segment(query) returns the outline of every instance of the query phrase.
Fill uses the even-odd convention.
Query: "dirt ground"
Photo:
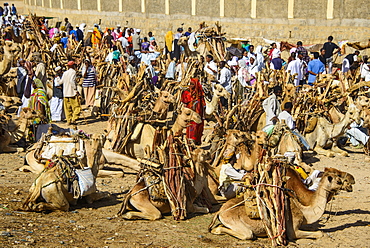
[[[134,221],[128,221],[116,216],[125,195],[135,181],[135,174],[126,169],[124,178],[98,178],[97,183],[98,190],[110,192],[112,196],[88,206],[82,201],[68,212],[36,213],[17,211],[22,202],[26,198],[28,190],[37,175],[16,170],[23,165],[25,152],[15,154],[0,154],[0,247],[22,247],[26,246],[43,247],[270,247],[269,239],[258,239],[254,241],[242,241],[226,235],[219,236],[208,233],[207,229],[213,217],[213,213],[202,215],[192,215],[188,220],[179,222],[173,220],[171,216],[165,216],[163,220],[153,221],[138,220]],[[342,157],[328,158],[320,156],[310,157],[308,162],[312,162],[314,168],[319,169],[326,167],[333,167],[351,173],[356,178],[356,184],[352,193],[342,192],[327,206],[327,210],[322,219],[316,224],[308,228],[318,228],[324,232],[324,236],[317,240],[299,240],[294,243],[290,243],[288,247],[370,247],[370,196],[368,192],[370,181],[370,168],[361,150],[351,150],[350,157]],[[100,132],[107,126],[106,122],[88,120],[90,124],[78,126],[89,133]]]

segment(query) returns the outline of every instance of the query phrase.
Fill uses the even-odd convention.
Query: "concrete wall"
[[[292,42],[300,40],[307,44],[318,43],[323,43],[329,35],[333,35],[335,40],[366,41],[370,36],[370,20],[368,15],[370,6],[367,2],[360,0],[333,0],[331,19],[328,4],[331,0],[246,0],[242,1],[234,0],[81,0],[81,11],[77,10],[77,0],[62,0],[64,9],[60,9],[60,0],[51,0],[52,8],[48,7],[49,0],[44,0],[45,7],[38,6],[42,0],[25,0],[25,12],[30,11],[39,15],[52,16],[57,17],[49,22],[51,23],[63,20],[66,16],[75,25],[84,22],[88,25],[88,29],[101,18],[103,27],[113,27],[117,24],[130,27],[141,28],[145,34],[151,30],[161,43],[166,32],[170,30],[174,31],[183,24],[185,29],[190,26],[196,29],[201,21],[205,21],[210,25],[219,20],[227,37],[242,37],[260,41],[262,37],[273,40],[286,40]],[[255,12],[257,18],[251,18],[254,2],[256,7]],[[97,11],[97,1],[101,2],[101,12]],[[145,3],[145,13],[142,13],[142,2]],[[119,12],[120,1],[122,5],[122,12]],[[166,13],[166,2],[168,7],[168,13]],[[291,14],[293,18],[287,18]],[[223,13],[224,17],[219,16]]]

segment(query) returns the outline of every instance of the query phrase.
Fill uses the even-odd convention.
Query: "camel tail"
[[[208,228],[208,232],[211,232],[214,227],[214,226],[216,222],[216,219],[217,221],[220,213],[220,211],[218,211],[215,215],[211,223]]]

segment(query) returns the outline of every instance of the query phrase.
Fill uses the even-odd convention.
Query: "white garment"
[[[270,120],[274,117],[277,117],[281,112],[280,102],[278,100],[275,94],[272,94],[272,95],[263,101],[262,105],[264,110],[266,114],[266,126],[270,125],[274,125],[274,123]]]
[[[57,98],[59,97],[51,97],[53,98],[49,101],[50,107],[51,117],[52,121],[60,121],[62,120],[63,106],[63,99]]]
[[[219,83],[230,93],[232,93],[231,73],[231,71],[225,67],[221,69],[220,74]]]
[[[124,37],[120,37],[118,40],[120,41],[123,48],[125,48],[129,46],[128,40]]]
[[[299,59],[297,59],[292,61],[288,64],[287,69],[286,71],[289,72],[290,70],[290,74],[293,75],[297,73],[296,77],[294,79],[294,85],[297,86],[299,85],[300,80],[304,79],[303,78],[303,61]]]
[[[187,65],[189,65],[185,62],[181,63],[176,66],[176,73],[178,76],[176,81],[179,82],[182,80],[183,72],[184,71],[185,73],[187,69]]]
[[[61,78],[60,84],[63,84],[63,97],[73,97],[77,94],[76,77],[76,71],[73,69],[71,68],[69,69],[63,73],[62,80]]]
[[[348,59],[346,58],[344,58],[342,64],[342,73],[348,72],[350,68],[350,63]]]
[[[214,61],[210,61],[208,64],[208,61],[205,65],[204,70],[209,74],[215,77],[216,79],[217,75],[217,65]],[[212,70],[211,70],[207,67],[209,66]],[[213,72],[214,71],[216,72]]]
[[[25,108],[29,107],[29,104],[30,98],[26,98],[23,94],[21,101],[22,101],[22,105],[18,108],[17,116],[19,117],[21,112],[23,108]],[[32,85],[31,86],[31,93],[32,93],[34,89]],[[27,83],[25,83],[25,88],[23,89],[26,89]],[[28,80],[28,76],[27,79],[25,80]]]
[[[256,72],[263,71],[261,70],[265,68],[264,61],[264,57],[262,51],[263,47],[259,45],[258,47],[257,45],[256,54],[257,54],[256,59],[256,63],[257,67]],[[252,72],[251,73],[252,75]]]
[[[285,120],[286,125],[292,130],[295,129],[295,124],[292,116],[291,115],[291,114],[284,110],[285,111],[281,112],[278,116],[278,118],[281,122],[281,120]]]
[[[275,48],[272,53],[272,59],[280,57],[281,51],[279,49]]]
[[[361,76],[361,78],[365,79],[368,75],[368,79],[370,79],[370,69],[368,65],[368,64],[363,63],[360,68]],[[369,80],[364,80],[367,81]]]

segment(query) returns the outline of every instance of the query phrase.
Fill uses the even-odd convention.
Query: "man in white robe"
[[[298,53],[297,58],[289,63],[287,67],[287,72],[291,71],[290,72],[291,75],[297,74],[294,78],[294,85],[296,86],[300,85],[300,81],[302,80],[304,75],[303,72],[304,62],[302,61],[303,55],[300,53]]]

